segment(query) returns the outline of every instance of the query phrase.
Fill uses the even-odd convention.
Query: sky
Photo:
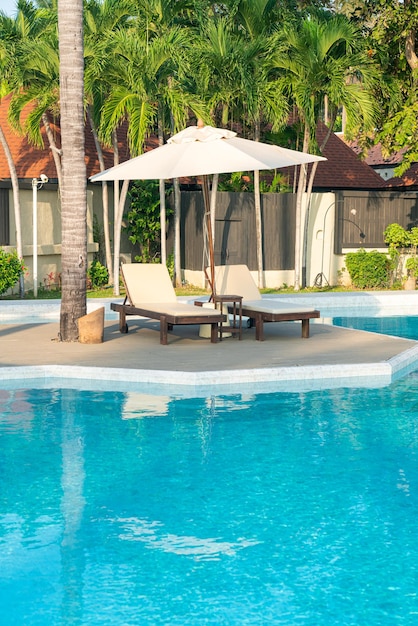
[[[0,0],[0,8],[6,15],[10,16],[14,16],[16,12],[16,0]]]

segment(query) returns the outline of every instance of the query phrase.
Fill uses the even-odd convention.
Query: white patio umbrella
[[[214,274],[214,251],[210,216],[209,185],[208,176],[212,174],[275,169],[325,160],[323,157],[237,137],[234,131],[199,124],[198,126],[191,126],[174,135],[163,145],[139,156],[110,168],[91,177],[91,181],[96,182],[117,180],[166,179],[195,176],[203,176],[203,188],[208,248],[209,263],[212,278]],[[211,282],[212,293],[215,293],[215,285]]]

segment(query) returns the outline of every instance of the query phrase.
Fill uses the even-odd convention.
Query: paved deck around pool
[[[63,377],[87,381],[96,380],[135,384],[167,385],[189,387],[216,385],[226,389],[238,384],[257,386],[266,383],[280,383],[285,386],[292,381],[301,389],[308,384],[317,386],[338,386],[344,380],[351,385],[367,384],[371,386],[389,384],[396,374],[418,361],[418,342],[360,331],[335,327],[321,323],[311,323],[311,337],[302,340],[300,323],[274,323],[265,325],[265,342],[255,342],[255,329],[244,329],[241,342],[236,338],[228,338],[215,344],[199,336],[199,326],[176,327],[169,335],[169,345],[161,346],[159,342],[159,326],[157,322],[132,317],[129,321],[130,330],[129,334],[120,334],[117,321],[106,321],[105,326],[105,341],[101,344],[89,345],[57,342],[59,327],[58,323],[0,325],[0,387],[7,381],[15,379],[50,379]]]

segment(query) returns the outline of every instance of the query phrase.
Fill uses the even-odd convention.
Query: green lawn
[[[295,292],[292,287],[287,287],[279,289],[275,289],[271,288],[261,289],[261,292],[265,294],[296,294],[294,293],[308,294],[317,293],[354,292],[359,290],[347,288],[340,286],[334,287],[325,287],[321,289],[313,287],[302,289],[298,292]],[[199,287],[191,285],[186,285],[176,289],[177,296],[186,296],[209,295],[209,291]],[[112,286],[100,289],[92,290],[88,290],[87,294],[87,298],[114,298],[113,290]],[[57,290],[50,290],[41,288],[38,292],[38,300],[61,299],[61,291]],[[19,299],[18,293],[6,296],[1,296],[0,300],[15,300]],[[28,291],[25,295],[25,300],[34,300],[33,291]],[[122,286],[119,291],[122,297],[126,294]]]

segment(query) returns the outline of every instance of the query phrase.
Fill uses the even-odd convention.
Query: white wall
[[[37,207],[38,223],[37,236],[38,276],[38,286],[44,286],[50,272],[55,273],[61,272],[61,218],[60,203],[57,190],[50,190],[47,185],[37,191]],[[20,190],[21,219],[23,254],[24,262],[29,271],[25,276],[25,289],[33,289],[33,198],[32,189]],[[93,254],[97,249],[97,244],[93,242],[93,191],[87,190],[87,234],[89,262],[92,260]],[[12,190],[9,194],[10,234],[11,245],[4,249],[16,249],[16,232]]]

